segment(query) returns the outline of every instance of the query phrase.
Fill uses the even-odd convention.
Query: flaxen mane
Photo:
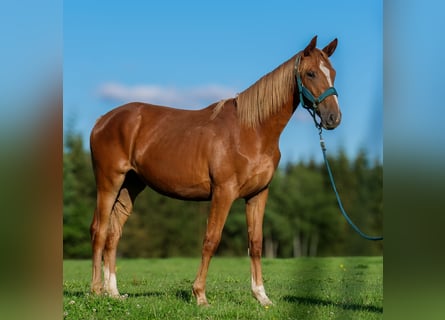
[[[290,94],[292,94],[296,86],[294,70],[295,57],[292,58],[261,78],[251,86],[236,97],[237,111],[241,124],[250,127],[255,127],[270,116],[278,112]],[[216,105],[211,117],[212,121],[218,115],[224,106],[225,102],[230,99],[223,99]]]
[[[247,89],[238,95],[237,100],[237,110],[239,119],[242,124],[251,127],[255,127],[262,122],[267,119],[272,115],[278,112],[289,97],[294,92],[296,84],[294,71],[295,61],[295,56],[278,67],[273,71],[264,76]]]
[[[247,89],[239,94],[236,98],[238,118],[242,125],[254,128],[259,124],[266,120],[272,115],[280,111],[280,109],[291,95],[293,94],[296,88],[295,71],[295,63],[297,55],[294,56],[271,72],[261,78]],[[215,118],[223,108],[225,103],[229,99],[225,99],[218,102],[212,114],[211,119]],[[319,60],[323,59],[329,62],[321,50],[315,49],[319,54],[314,55],[315,59],[311,62],[319,65]],[[298,72],[302,73],[309,67],[306,63],[300,63]]]

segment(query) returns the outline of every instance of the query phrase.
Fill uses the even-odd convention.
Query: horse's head
[[[307,109],[314,116],[314,121],[318,124],[315,118],[315,113],[319,116],[321,120],[319,125],[326,129],[334,129],[340,124],[341,118],[341,113],[337,97],[337,93],[334,87],[334,82],[336,73],[331,64],[329,58],[333,53],[337,46],[337,39],[334,40],[321,50],[316,48],[317,36],[315,36],[304,50],[297,56],[296,65],[297,81],[301,105]]]

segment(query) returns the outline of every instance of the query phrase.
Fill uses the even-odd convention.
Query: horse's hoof
[[[209,308],[210,306],[210,305],[206,300],[205,302],[197,303],[197,305],[201,308]]]
[[[203,298],[197,298],[197,305],[201,307],[209,307],[210,305],[205,297]]]
[[[103,294],[103,291],[101,287],[93,287],[95,288],[91,288],[91,292],[93,295],[97,295],[98,296]]]

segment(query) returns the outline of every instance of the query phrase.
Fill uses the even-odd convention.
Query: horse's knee
[[[216,251],[219,245],[221,237],[215,236],[206,236],[206,238],[204,239],[202,251],[203,255],[208,255],[213,256],[213,255]]]
[[[210,240],[205,240],[203,244],[203,246],[202,250],[204,255],[213,255],[217,248],[218,244],[218,243],[215,242]]]
[[[250,241],[249,252],[250,256],[254,258],[254,257],[257,258],[262,256],[262,240],[252,240]]]

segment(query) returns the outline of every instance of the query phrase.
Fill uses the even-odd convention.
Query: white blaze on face
[[[330,72],[329,68],[327,67],[323,61],[320,61],[320,69],[326,77],[329,87],[333,87],[333,84],[331,79]],[[333,96],[338,106],[338,100],[336,95],[333,95]]]

